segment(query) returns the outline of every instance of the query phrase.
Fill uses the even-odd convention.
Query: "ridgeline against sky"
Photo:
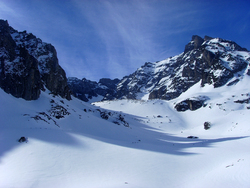
[[[233,1],[229,0],[213,1],[208,0],[200,1],[170,0],[134,1],[92,0],[94,1],[82,0],[60,1],[53,0],[49,1],[17,0],[0,0],[0,18],[8,21],[10,25],[20,31],[25,30],[54,45],[57,50],[58,58],[60,64],[66,72],[67,76],[75,76],[79,78],[85,77],[91,80],[98,80],[101,78],[120,78],[133,72],[145,62],[151,61],[152,62],[162,60],[183,52],[183,47],[190,39],[191,35],[218,37],[235,41],[243,47],[250,49],[250,41],[249,37],[250,23],[250,1]]]

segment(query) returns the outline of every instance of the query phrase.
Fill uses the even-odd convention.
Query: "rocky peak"
[[[195,34],[185,48],[184,53],[168,58],[165,60],[152,63],[148,62],[143,65],[132,74],[123,78],[117,86],[116,98],[118,99],[122,98],[139,99],[162,99],[169,100],[178,97],[183,92],[184,92],[196,83],[201,82],[201,87],[208,83],[216,87],[220,87],[226,84],[230,86],[237,83],[237,82],[250,72],[249,64],[250,60],[250,52],[236,44],[235,42],[218,38],[214,38],[206,36],[203,39]]]
[[[11,27],[10,27],[7,21],[0,20],[0,59],[1,63],[0,72],[0,87],[9,93],[16,97],[21,97],[27,100],[33,100],[38,98],[40,94],[40,90],[46,88],[54,94],[59,95],[64,98],[71,99],[70,91],[67,85],[67,80],[65,72],[58,63],[57,55],[55,48],[51,44],[45,43],[40,39],[35,37],[34,35],[26,32],[27,31],[19,32]]]
[[[198,49],[202,44],[204,41],[205,40],[200,37],[196,35],[194,35],[193,34],[192,39],[185,47],[184,53],[185,53],[194,49]]]
[[[205,36],[204,39],[204,41],[207,41],[213,39],[213,38],[209,36]]]

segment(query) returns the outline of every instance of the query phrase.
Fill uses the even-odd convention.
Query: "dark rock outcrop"
[[[19,138],[21,139],[18,140],[18,142],[23,143],[21,142],[26,142],[27,143],[28,142],[28,138],[27,138],[23,136]]]
[[[189,99],[184,100],[180,102],[175,105],[175,109],[178,111],[184,111],[189,110],[193,111],[198,109],[206,105],[205,102],[205,101],[209,99],[208,97],[204,96],[201,96],[197,97]]]
[[[198,49],[202,44],[204,41],[205,40],[200,37],[196,35],[194,35],[193,37],[192,35],[192,39],[191,42],[186,45],[185,48],[184,53],[185,53],[194,49]]]
[[[38,62],[36,58],[29,54],[26,48],[16,44],[16,43],[11,36],[11,32],[13,29],[9,27],[8,22],[0,20],[0,59],[1,63],[0,70],[0,87],[6,92],[11,94],[16,97],[21,98],[28,100],[33,100],[38,98],[40,94],[40,90],[43,89],[42,82],[40,78],[40,73],[38,69]]]
[[[60,95],[62,97],[67,99],[71,99],[70,92],[67,84],[67,80],[65,72],[59,65],[55,48],[50,44],[45,43],[41,41],[41,39],[37,38],[32,34],[25,32],[19,32],[10,27],[7,21],[0,20],[0,63],[1,61],[0,70],[0,87],[6,92],[11,94],[16,97],[24,98],[26,100],[35,100],[40,96],[40,92],[46,88],[56,95]]]
[[[204,129],[207,130],[211,128],[211,123],[209,122],[204,122]]]
[[[198,137],[196,136],[189,136],[186,138],[193,139],[198,139]]]

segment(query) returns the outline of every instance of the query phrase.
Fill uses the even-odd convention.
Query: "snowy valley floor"
[[[200,88],[196,85],[178,98],[171,101],[151,100],[153,101],[125,100],[98,102],[93,105],[74,99],[71,102],[44,92],[37,101],[27,101],[15,98],[0,90],[1,97],[0,102],[0,188],[26,188],[31,187],[38,188],[42,187],[53,188],[76,188],[80,187],[93,188],[187,188],[206,188],[237,187],[246,188],[250,186],[250,152],[249,148],[250,142],[250,120],[249,111],[250,103],[235,103],[236,100],[243,100],[249,96],[249,90],[244,90],[246,82],[232,89],[228,88],[212,89],[208,87]],[[207,105],[195,111],[177,112],[174,108],[175,103],[195,95],[204,95],[208,97]],[[121,113],[128,125],[124,126],[121,121],[119,124],[113,122]],[[205,130],[203,125],[204,121],[210,121],[212,125],[209,130]],[[99,116],[105,110],[111,114],[107,120]],[[22,136],[28,137],[28,142],[19,143],[18,139]],[[187,139],[190,135],[199,137],[196,139]],[[58,118],[58,110],[63,116]]]

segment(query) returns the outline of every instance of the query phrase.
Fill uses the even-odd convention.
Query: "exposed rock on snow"
[[[27,138],[23,136],[17,141],[21,143],[24,142],[26,142],[27,144],[28,139],[29,138]]]
[[[211,128],[211,123],[209,122],[204,122],[204,129],[207,130]]]
[[[186,138],[193,139],[198,139],[198,137],[196,136],[189,136]]]
[[[188,99],[185,100],[180,102],[175,105],[175,109],[178,111],[184,111],[189,110],[193,111],[198,109],[201,108],[201,107],[206,105],[205,102],[205,101],[209,99],[208,97],[204,96],[198,96],[200,97],[195,97]]]

